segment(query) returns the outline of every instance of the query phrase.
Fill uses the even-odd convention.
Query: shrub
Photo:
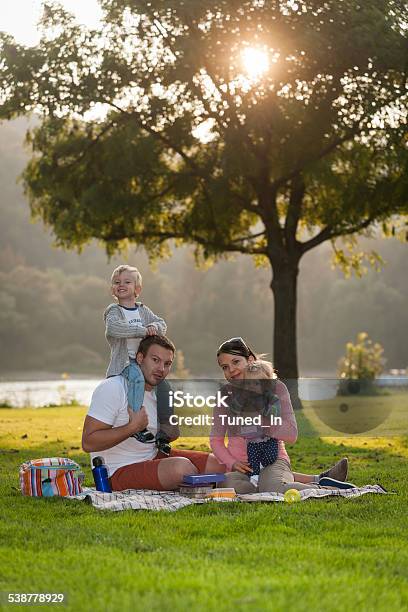
[[[383,356],[384,348],[378,343],[373,343],[369,338],[367,332],[362,332],[357,335],[356,345],[349,341],[346,345],[346,355],[339,361],[338,368],[338,375],[341,380],[339,388],[339,394],[344,395],[344,394],[369,393],[374,391],[374,380],[382,373],[385,362]]]

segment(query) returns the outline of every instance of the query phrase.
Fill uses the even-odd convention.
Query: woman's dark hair
[[[248,359],[251,355],[255,359],[257,359],[257,356],[243,339],[242,337],[234,337],[222,343],[219,347],[217,351],[217,357],[222,353],[242,356]]]

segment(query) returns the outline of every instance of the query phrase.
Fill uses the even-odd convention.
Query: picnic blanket
[[[284,502],[284,494],[274,493],[258,493],[237,495],[236,499],[192,499],[173,491],[160,491],[137,489],[129,489],[124,491],[109,493],[104,493],[97,491],[93,488],[84,488],[82,494],[64,498],[72,500],[82,500],[92,505],[99,510],[121,511],[130,509],[137,510],[160,510],[175,511],[194,504],[221,502],[235,503],[250,502]],[[304,490],[300,492],[301,501],[313,498],[331,497],[354,498],[368,493],[387,494],[386,490],[379,485],[366,485],[362,487],[341,490],[317,489]]]

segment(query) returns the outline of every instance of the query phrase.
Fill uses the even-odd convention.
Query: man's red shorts
[[[158,478],[158,466],[161,460],[165,460],[168,456],[159,452],[155,459],[132,464],[119,468],[110,479],[112,491],[118,491],[128,489],[142,489],[165,490]],[[200,473],[204,473],[209,453],[200,451],[190,451],[192,450],[181,451],[172,449],[170,453],[170,457],[183,457],[187,458],[193,463]]]

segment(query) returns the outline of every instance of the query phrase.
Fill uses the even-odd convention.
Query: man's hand
[[[248,462],[244,462],[236,461],[232,466],[232,471],[237,471],[246,474],[246,473],[251,474],[252,470],[249,465]]]
[[[129,431],[129,435],[142,431],[146,429],[148,424],[148,416],[145,408],[143,405],[139,411],[135,412],[128,406],[129,422],[128,427],[127,425]]]
[[[146,335],[149,336],[157,335],[158,333],[156,327],[152,325],[148,326],[147,327],[147,331]]]

